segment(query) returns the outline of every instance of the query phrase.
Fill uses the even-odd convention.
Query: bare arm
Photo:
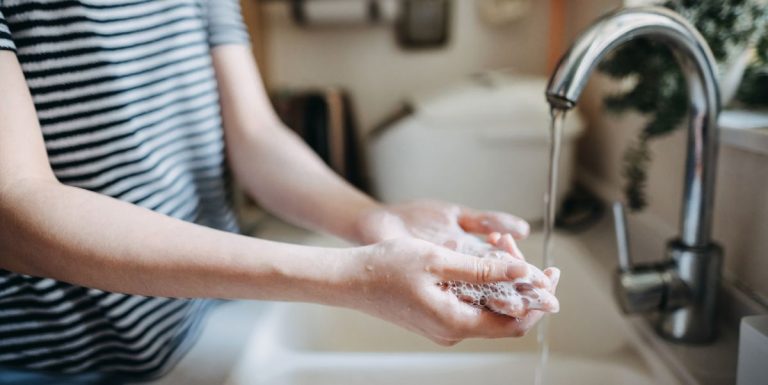
[[[0,215],[0,268],[22,273],[53,278],[85,286],[126,293],[178,297],[260,298],[322,301],[339,278],[330,260],[337,260],[346,254],[343,250],[321,249],[269,242],[213,230],[167,217],[102,195],[60,184],[54,177],[47,160],[41,133],[29,92],[15,56],[8,52],[0,52]],[[318,293],[306,289],[307,284],[317,289]]]
[[[284,126],[275,113],[268,99],[251,53],[247,47],[239,45],[224,45],[213,48],[213,56],[221,101],[229,160],[237,179],[251,195],[269,210],[284,218],[302,226],[335,234],[353,242],[366,243],[356,225],[361,213],[380,207],[376,202],[350,185],[336,174],[296,135]]]
[[[465,231],[486,234],[493,232],[509,233],[519,239],[528,235],[528,226],[525,221],[505,213],[480,211],[441,202],[418,202],[395,206],[382,206],[340,178],[302,141],[279,120],[270,104],[253,58],[247,47],[239,45],[224,45],[213,48],[213,58],[221,99],[229,161],[237,179],[253,197],[268,209],[284,218],[302,226],[331,233],[357,243],[368,243],[405,236],[415,236],[438,244],[466,236]],[[437,237],[424,237],[420,227],[439,228]]]

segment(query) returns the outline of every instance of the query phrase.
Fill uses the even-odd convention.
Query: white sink
[[[490,385],[534,384],[534,370],[539,358],[533,354],[486,354],[482,353],[441,355],[431,354],[375,354],[345,353],[317,356],[295,356],[277,371],[244,380],[234,379],[229,383],[312,385],[365,384],[377,385],[382,384],[414,384],[467,385],[479,382]],[[630,368],[619,365],[572,358],[557,357],[550,361],[546,379],[547,385],[600,384],[619,384],[636,385],[657,384],[653,378]]]
[[[480,383],[484,385],[503,384],[532,384],[538,361],[536,331],[522,338],[494,340],[468,340],[450,348],[444,348],[396,326],[354,311],[302,303],[274,303],[268,307],[254,329],[226,384],[423,384],[431,382],[442,385]],[[579,239],[557,235],[555,241],[554,254],[563,273],[558,292],[562,312],[550,317],[551,356],[546,371],[546,384],[638,384],[679,384],[614,306],[606,268],[596,265]],[[530,261],[539,264],[541,236],[535,234],[520,246]]]

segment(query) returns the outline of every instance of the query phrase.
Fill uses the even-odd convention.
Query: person
[[[0,15],[0,381],[37,384],[54,377],[58,382],[89,383],[150,379],[168,372],[193,342],[213,299],[250,299],[312,302],[356,309],[390,321],[447,346],[466,338],[520,336],[542,316],[534,310],[519,318],[506,317],[468,305],[437,285],[450,280],[482,283],[513,279],[527,273],[523,260],[489,260],[453,250],[470,250],[476,235],[500,231],[520,239],[528,234],[527,223],[508,214],[475,210],[435,201],[383,206],[336,176],[304,143],[282,125],[270,105],[249,48],[249,42],[237,0],[1,0]],[[307,228],[336,235],[361,246],[342,248],[322,248],[273,242],[240,235],[228,196],[229,171],[252,197],[277,216]],[[553,291],[558,271],[546,270]],[[508,235],[505,249],[517,253]]]

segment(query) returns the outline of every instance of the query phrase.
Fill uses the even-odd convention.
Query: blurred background
[[[412,186],[422,175],[393,175],[402,164],[390,164],[396,157],[408,165],[416,157],[426,173],[449,172],[448,164],[437,168],[451,157],[443,152],[461,151],[437,144],[426,151],[420,148],[421,142],[413,137],[421,135],[443,137],[454,125],[453,140],[465,143],[483,126],[491,126],[491,137],[521,135],[517,144],[512,137],[506,140],[511,146],[526,146],[533,139],[544,151],[548,137],[547,126],[548,108],[542,95],[547,75],[575,35],[598,16],[621,5],[621,1],[502,1],[494,0],[460,1],[402,1],[312,0],[308,1],[244,0],[242,9],[252,36],[254,53],[277,110],[288,125],[301,134],[334,169],[358,186],[385,200],[398,200],[429,196],[479,204],[476,192],[461,192],[464,178],[458,178],[449,185]],[[510,147],[490,146],[487,142],[463,152],[470,156],[478,151],[488,152],[491,159],[475,159],[474,165],[506,160],[504,167],[509,168],[521,161],[504,155]],[[541,191],[533,192],[538,202],[543,191],[544,158],[536,158],[540,164],[525,177],[537,176]],[[413,117],[425,114],[434,121],[414,129]],[[529,113],[526,117],[509,112],[510,106]],[[402,141],[415,148],[403,154]],[[530,207],[528,203],[505,209]],[[535,219],[539,214],[522,215]],[[457,171],[475,172],[472,168]]]

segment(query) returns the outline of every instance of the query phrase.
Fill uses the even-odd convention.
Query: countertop
[[[768,112],[764,111],[728,110],[724,110],[721,114],[719,121],[719,125],[721,130],[721,138],[722,144],[758,153],[764,155],[768,155]]]

